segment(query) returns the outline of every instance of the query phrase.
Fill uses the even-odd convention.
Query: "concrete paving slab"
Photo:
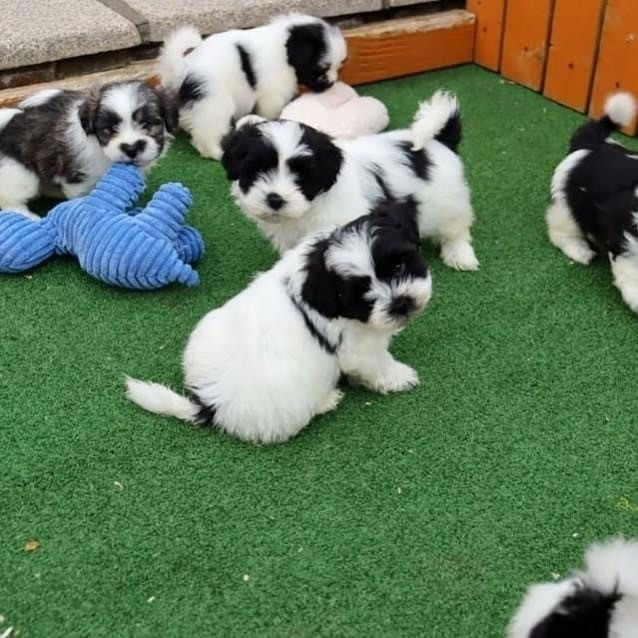
[[[158,43],[174,28],[183,24],[193,24],[202,32],[207,34],[237,28],[256,26],[283,12],[296,11],[324,17],[353,14],[379,10],[383,8],[382,0],[297,0],[284,1],[277,0],[179,0],[127,0],[128,4],[148,19],[150,27],[150,40]]]
[[[2,0],[0,52],[0,69],[13,68],[106,51],[122,49],[138,45],[141,41],[138,31],[132,23],[95,0]]]
[[[437,1],[435,0],[388,0],[386,7],[396,7],[409,6],[419,4],[424,4],[430,2]]]

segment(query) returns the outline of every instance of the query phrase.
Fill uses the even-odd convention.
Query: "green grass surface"
[[[588,542],[615,533],[638,534],[637,425],[638,389],[638,320],[622,303],[604,259],[587,268],[569,263],[546,239],[543,216],[551,173],[581,116],[475,67],[462,67],[362,88],[387,102],[394,126],[407,125],[419,101],[441,86],[459,93],[466,131],[462,147],[476,208],[475,243],[482,265],[479,273],[457,273],[444,268],[433,246],[424,248],[435,277],[435,295],[426,313],[394,341],[393,354],[419,371],[423,385],[409,394],[384,397],[351,387],[337,412],[317,419],[296,439],[279,447],[257,447],[143,412],[123,399],[123,373],[181,385],[179,354],[193,325],[206,312],[242,289],[256,270],[267,269],[276,259],[272,250],[232,204],[220,165],[200,159],[182,137],[150,178],[151,190],[164,181],[181,180],[192,188],[196,200],[190,220],[203,231],[209,249],[200,267],[202,286],[138,293],[108,288],[86,277],[73,261],[55,260],[25,276],[0,278],[0,616],[0,631],[12,624],[22,637],[423,636],[430,638],[499,637],[528,582],[575,566]],[[42,544],[34,553],[22,549],[31,538]]]

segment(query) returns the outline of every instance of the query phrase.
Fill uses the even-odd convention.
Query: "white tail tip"
[[[621,92],[608,97],[605,103],[604,112],[617,126],[622,127],[629,125],[636,115],[636,101],[632,95],[625,92]]]
[[[197,407],[187,398],[175,392],[171,389],[159,383],[142,381],[126,376],[126,397],[131,401],[147,411],[157,414],[176,417],[183,420],[193,422],[197,413]]]
[[[444,90],[437,90],[430,99],[421,103],[414,118],[412,129],[414,141],[413,150],[420,150],[430,140],[436,137],[446,125],[450,118],[459,112],[460,108],[458,99],[455,94]]]

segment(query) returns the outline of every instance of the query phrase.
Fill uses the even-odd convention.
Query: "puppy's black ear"
[[[256,126],[251,124],[247,124],[228,133],[222,140],[221,145],[223,153],[221,160],[222,165],[229,180],[234,181],[238,180],[241,175],[241,169],[244,164],[250,157],[251,147],[255,142],[259,138],[260,134]]]
[[[178,97],[176,93],[162,87],[159,87],[154,89],[159,100],[161,115],[164,121],[165,125],[167,131],[172,134],[177,131],[179,118],[178,103]]]
[[[85,96],[84,100],[80,106],[78,113],[81,125],[87,135],[91,135],[95,134],[96,117],[99,105],[100,97],[100,92],[98,88],[94,88]]]
[[[325,261],[326,253],[330,240],[326,238],[314,244],[307,256],[306,269],[307,275],[301,291],[303,301],[324,317],[332,319],[339,316],[339,302],[338,295],[339,285],[338,276],[327,268]]]
[[[417,220],[418,214],[417,205],[413,198],[409,197],[399,200],[385,201],[379,204],[371,213],[371,217],[373,233],[380,231],[393,237],[395,242],[397,241],[413,247],[420,244],[420,237]]]
[[[296,72],[298,81],[303,84],[309,79],[308,74],[325,52],[326,46],[323,26],[320,24],[308,24],[304,25],[298,25],[290,27],[289,36],[286,44],[288,64],[294,68]]]

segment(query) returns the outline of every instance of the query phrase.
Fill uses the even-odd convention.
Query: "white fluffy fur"
[[[247,193],[242,192],[237,182],[233,182],[231,190],[241,210],[256,222],[260,230],[280,252],[293,247],[306,235],[334,224],[342,224],[369,212],[380,194],[379,185],[368,169],[372,163],[381,170],[391,192],[397,197],[414,196],[419,210],[418,226],[421,236],[431,238],[440,243],[442,259],[450,267],[461,270],[476,270],[480,266],[472,247],[470,230],[474,219],[469,187],[465,178],[463,163],[458,155],[434,138],[449,116],[459,108],[456,99],[446,93],[437,92],[429,103],[422,103],[412,128],[349,140],[335,140],[335,144],[343,151],[344,161],[336,183],[330,190],[309,201],[304,197],[293,175],[287,168],[286,158],[309,151],[300,145],[302,130],[294,123],[277,121],[261,123],[260,128],[278,150],[280,161],[278,171],[262,174]],[[405,141],[425,150],[430,163],[428,181],[418,178],[406,163],[406,157],[397,146],[396,141]],[[279,194],[287,203],[274,216],[265,198],[272,192]],[[422,117],[435,117],[439,128],[422,121]],[[238,122],[238,127],[256,121],[253,115]]]
[[[277,18],[267,25],[247,30],[235,30],[214,34],[203,40],[192,26],[182,27],[168,37],[159,58],[159,74],[163,85],[177,91],[188,73],[203,80],[209,95],[180,110],[180,124],[191,136],[193,144],[203,157],[219,159],[222,153],[221,140],[229,130],[231,121],[254,111],[263,117],[274,118],[279,116],[283,108],[296,94],[298,85],[294,71],[287,63],[286,42],[291,25],[317,22],[315,17],[293,14]],[[336,81],[339,69],[346,57],[345,39],[336,27],[328,27],[329,49],[326,61],[330,66],[328,76],[331,81]],[[248,84],[242,71],[236,47],[239,43],[248,52],[257,78],[257,86],[253,90]],[[191,53],[184,55],[189,48],[195,48]]]
[[[612,614],[609,634],[609,638],[636,638],[638,634],[638,542],[619,538],[612,538],[600,543],[593,544],[586,553],[584,570],[575,572],[574,576],[557,583],[545,583],[531,586],[510,624],[508,631],[508,638],[529,638],[531,630],[546,617],[560,606],[561,601],[580,586],[584,585],[604,594],[610,594],[616,591],[623,596],[616,604]]]
[[[451,114],[459,112],[459,105],[457,97],[452,93],[445,91],[437,91],[430,100],[425,101],[421,103],[415,115],[412,127],[413,145],[413,150],[420,150],[424,148],[426,144],[436,136],[446,124]]]
[[[630,93],[621,92],[610,96],[605,102],[604,111],[612,121],[621,127],[629,125],[636,115],[636,100]]]
[[[418,383],[418,375],[412,368],[395,360],[388,351],[391,336],[403,327],[385,318],[380,308],[387,305],[394,294],[411,294],[420,310],[430,298],[432,287],[430,276],[404,283],[409,289],[392,289],[390,285],[378,282],[373,293],[376,300],[374,318],[367,324],[350,320],[325,318],[304,303],[300,293],[306,277],[305,262],[310,245],[330,233],[319,233],[285,254],[271,270],[258,276],[248,287],[221,307],[210,312],[199,322],[191,335],[183,356],[184,381],[187,387],[195,389],[205,404],[216,406],[216,425],[228,433],[247,441],[267,443],[282,442],[296,435],[316,415],[335,408],[342,396],[336,386],[342,372],[371,388],[383,393],[410,389]],[[127,382],[127,397],[148,411],[194,422],[199,409],[197,405],[166,387],[129,378]],[[358,235],[348,239],[347,246],[336,244],[330,246],[326,260],[332,267],[351,274],[367,274],[375,279],[368,238]],[[335,355],[327,352],[309,330],[303,317],[290,298],[302,306],[319,332],[337,348]]]

